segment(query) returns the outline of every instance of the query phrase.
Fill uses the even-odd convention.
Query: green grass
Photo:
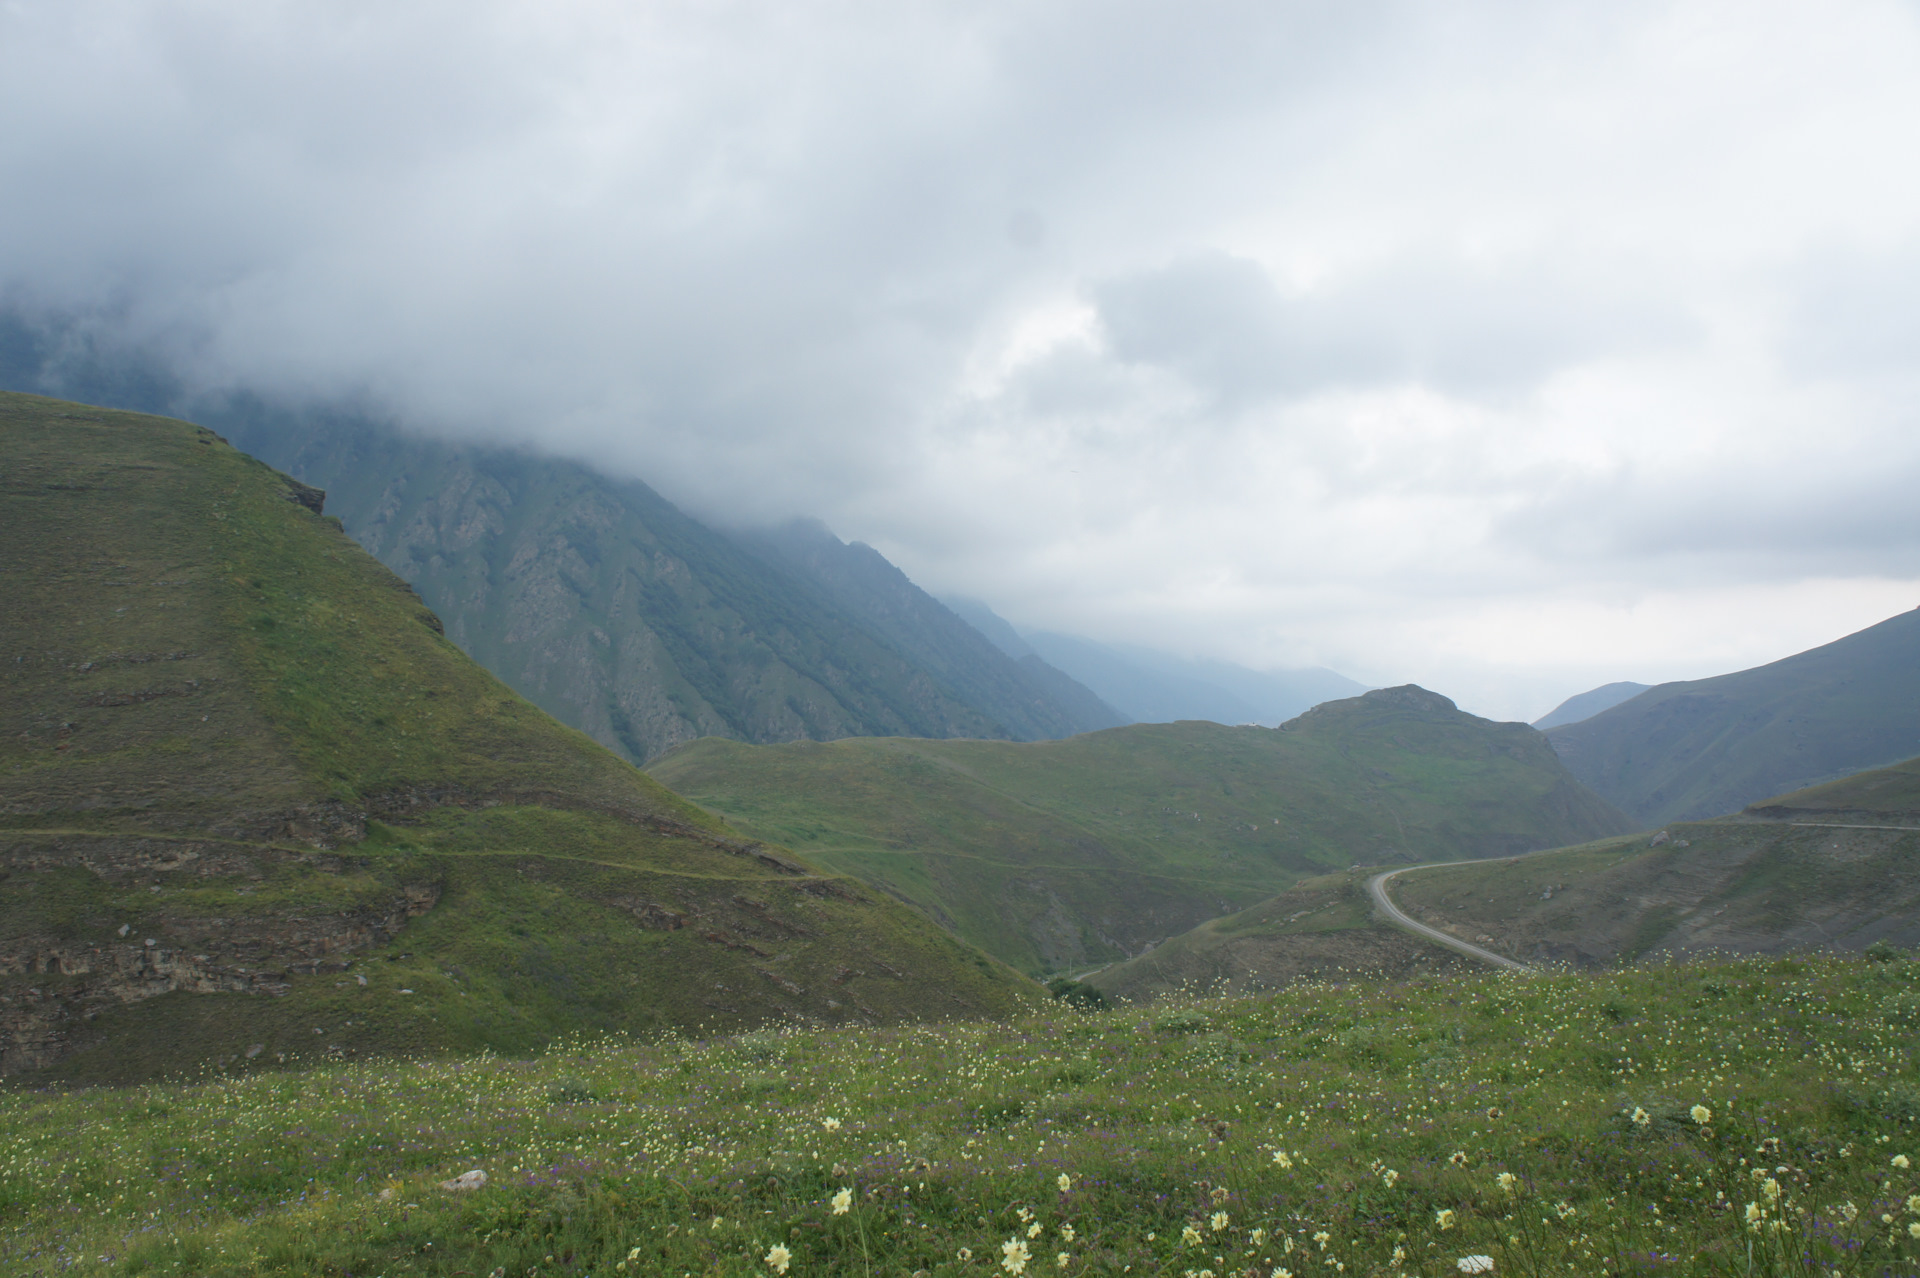
[[[1645,834],[1500,862],[1439,868],[1403,875],[1392,889],[1403,908],[1429,922],[1453,923],[1472,935],[1488,934],[1515,957],[1595,964],[1628,961],[1649,953],[1771,952],[1818,947],[1859,952],[1879,938],[1912,945],[1920,936],[1920,829],[1874,827],[1890,815],[1850,808],[1840,817],[1816,811],[1797,814],[1837,825],[1741,820],[1671,824],[1660,842]],[[1858,788],[1839,795],[1842,802],[1858,803]],[[1864,822],[1868,828],[1847,828],[1845,822]]]
[[[956,1023],[866,1031],[789,1029],[697,1043],[677,1038],[571,1040],[536,1058],[316,1064],[295,1070],[209,1072],[190,1080],[135,1088],[9,1094],[0,1105],[0,1264],[19,1274],[770,1274],[783,1248],[793,1274],[1007,1274],[1006,1256],[1028,1253],[1027,1273],[1455,1274],[1461,1257],[1491,1256],[1496,1275],[1912,1273],[1919,1260],[1920,1083],[1912,1050],[1920,964],[1818,958],[1636,968],[1607,974],[1489,975],[1392,985],[1309,983],[1271,997],[1202,999],[1085,1014],[1062,1005],[1000,1023]],[[437,1185],[473,1167],[489,1182],[470,1194]]]
[[[1451,954],[1392,926],[1376,916],[1365,888],[1368,869],[1304,878],[1288,890],[1241,911],[1202,924],[1130,960],[1085,975],[1085,981],[1112,996],[1144,1003],[1171,993],[1204,991],[1244,993],[1281,988],[1303,979],[1364,977],[1370,979],[1445,971],[1457,961]]]
[[[1912,758],[1886,768],[1868,770],[1834,781],[1771,798],[1753,806],[1756,815],[1776,819],[1862,821],[1920,825],[1920,758]]]
[[[1538,734],[1519,724],[1490,724],[1420,690],[1387,690],[1318,708],[1280,730],[1191,722],[1123,727],[1049,743],[866,739],[756,747],[714,738],[692,743],[653,764],[650,774],[748,833],[795,847],[817,863],[866,880],[926,910],[976,945],[1031,973],[1063,971],[1111,960],[1283,891],[1302,877],[1362,863],[1493,855],[1567,843],[1624,828],[1625,821],[1568,777]]]
[[[338,1055],[526,1050],[575,1031],[737,1029],[779,1020],[870,1022],[1012,1009],[1026,983],[888,898],[775,850],[750,844],[582,734],[556,723],[462,654],[408,586],[305,505],[291,481],[190,423],[0,394],[0,524],[7,536],[0,621],[0,716],[15,726],[0,743],[0,1072],[92,1081],[133,1079],[202,1062],[330,1048]]]

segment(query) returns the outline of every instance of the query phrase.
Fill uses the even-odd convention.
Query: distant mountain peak
[[[1629,681],[1616,681],[1566,699],[1552,711],[1534,722],[1532,726],[1542,731],[1583,721],[1648,691],[1651,686]]]
[[[1357,700],[1419,711],[1446,713],[1459,713],[1457,704],[1447,697],[1412,683],[1393,687],[1376,689],[1363,693]]]

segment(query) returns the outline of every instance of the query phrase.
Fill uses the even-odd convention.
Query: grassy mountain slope
[[[1771,798],[1750,806],[1747,814],[1762,819],[1792,821],[1891,824],[1920,826],[1920,756],[1885,768],[1869,770],[1840,779]]]
[[[413,591],[317,512],[320,495],[186,423],[10,394],[0,398],[0,567],[9,603],[0,621],[0,1069],[123,1078],[208,1058],[313,1051],[527,1049],[569,1029],[744,1025],[782,1016],[825,1020],[1004,1010],[1014,997],[1011,977],[902,908],[774,850],[744,842],[584,736],[554,722],[460,653]]]
[[[1525,856],[1401,875],[1391,890],[1401,907],[1423,922],[1525,961],[1609,966],[1646,956],[1864,949],[1878,940],[1905,946],[1920,944],[1920,758],[1763,801],[1735,818],[1673,825],[1662,831],[1617,837]],[[1087,978],[1108,993],[1144,1000],[1188,986],[1269,989],[1305,975],[1344,971],[1400,973],[1457,965],[1448,951],[1410,937],[1374,915],[1361,893],[1362,873],[1307,880],[1288,893],[1231,916],[1200,925],[1145,955]]]
[[[447,622],[449,637],[541,707],[638,763],[698,736],[720,735],[758,742],[897,734],[1005,738],[1007,728],[865,629],[807,585],[687,516],[642,483],[613,481],[573,463],[502,450],[450,445],[329,418],[306,430],[271,420],[235,437],[291,473],[328,490],[330,503],[357,540],[419,590]]]
[[[1590,964],[1617,962],[1649,954],[1764,953],[1798,949],[1857,951],[1881,940],[1906,947],[1920,942],[1920,758],[1757,803],[1736,818],[1671,825],[1655,834],[1542,854],[1518,862],[1440,869],[1404,876],[1395,896],[1409,912],[1447,921],[1464,934],[1486,935],[1514,955]]]
[[[1570,770],[1590,787],[1644,825],[1718,817],[1768,797],[1920,754],[1920,611],[1916,609],[1831,643],[1761,667],[1709,679],[1663,684],[1584,721],[1552,729],[1548,736]]]
[[[863,543],[844,544],[819,522],[803,520],[738,536],[741,542],[770,561],[801,573],[882,640],[932,674],[965,701],[989,715],[1018,740],[1052,739],[1123,724],[1124,718],[1081,685],[1030,653],[1016,659],[944,604],[924,592],[878,552]]]
[[[877,739],[755,747],[715,739],[692,743],[654,763],[652,775],[753,835],[790,844],[821,864],[860,877],[924,908],[963,937],[1028,971],[1057,970],[1126,956],[1205,920],[1269,897],[1304,876],[1362,861],[1493,855],[1558,844],[1624,828],[1624,820],[1571,779],[1536,732],[1463,714],[1444,698],[1410,686],[1325,705],[1277,730],[1193,722],[1125,727],[1056,742],[1008,743]]]
[[[1178,992],[1247,992],[1275,989],[1303,979],[1400,978],[1479,966],[1451,951],[1428,943],[1374,917],[1365,889],[1366,872],[1349,871],[1305,878],[1286,891],[1243,910],[1201,924],[1133,958],[1084,977],[1086,982],[1112,997],[1143,1003]]]
[[[612,481],[572,462],[409,437],[348,410],[289,411],[249,396],[197,401],[162,368],[92,352],[83,332],[42,331],[0,310],[0,385],[139,410],[192,416],[226,433],[238,446],[329,492],[331,508],[361,543],[423,591],[457,643],[537,705],[637,763],[701,734],[767,741],[897,733],[997,738],[1059,736],[1122,721],[1086,689],[1037,659],[1007,661],[872,551],[856,547],[874,562],[832,584],[788,557],[742,554],[740,545],[693,520],[642,484]],[[842,599],[831,587],[852,577],[865,587]]]

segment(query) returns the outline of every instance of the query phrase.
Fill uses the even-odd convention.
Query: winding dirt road
[[[1367,889],[1375,905],[1396,925],[1458,952],[1496,966],[1519,971],[1532,970],[1529,966],[1458,938],[1412,919],[1391,900],[1386,885],[1396,876],[1412,871],[1464,864],[1486,864],[1485,860],[1469,859],[1402,867],[1377,874],[1367,881]]]

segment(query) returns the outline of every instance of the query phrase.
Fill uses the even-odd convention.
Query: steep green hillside
[[[1916,609],[1827,645],[1761,667],[1709,679],[1663,684],[1581,722],[1551,729],[1548,736],[1571,772],[1642,825],[1724,816],[1758,800],[1920,754],[1920,611]]]
[[[416,588],[447,621],[450,639],[541,707],[639,763],[689,739],[715,734],[762,742],[897,734],[1005,738],[1009,729],[862,627],[812,588],[685,515],[641,482],[611,480],[573,463],[516,452],[446,444],[328,418],[304,430],[269,416],[247,416],[252,426],[236,438],[296,476],[329,489],[330,505],[361,544]]]
[[[534,703],[636,763],[706,734],[762,741],[896,734],[1034,739],[1111,726],[1122,721],[1093,694],[1042,661],[1009,659],[868,548],[844,546],[833,537],[832,572],[818,555],[765,554],[765,538],[728,538],[692,519],[642,483],[613,481],[583,465],[506,449],[459,445],[407,434],[343,408],[290,410],[247,395],[197,400],[162,367],[93,354],[82,336],[38,331],[0,310],[0,387],[47,392],[128,409],[193,417],[227,434],[240,448],[329,493],[329,508],[362,545],[420,589],[462,648]]]
[[[789,844],[819,863],[866,880],[919,905],[968,940],[1029,971],[1058,970],[1125,957],[1200,922],[1271,896],[1304,876],[1355,863],[1491,855],[1547,847],[1625,828],[1624,820],[1571,779],[1538,734],[1521,724],[1494,724],[1460,712],[1445,698],[1410,686],[1325,705],[1278,729],[1230,728],[1206,722],[1130,726],[1056,742],[1008,743],[877,739],[755,747],[718,739],[692,743],[653,764],[652,775],[756,836]]]
[[[413,592],[318,513],[320,496],[186,423],[10,394],[0,398],[0,724],[0,1069],[123,1078],[210,1057],[263,1058],[297,1050],[526,1049],[568,1030],[999,1011],[1011,1005],[1013,978],[907,911],[776,850],[744,842],[582,735],[553,722],[461,654]]]
[[[1868,770],[1830,782],[1770,798],[1748,808],[1751,816],[1772,820],[1833,821],[1920,826],[1920,756],[1885,768]]]

